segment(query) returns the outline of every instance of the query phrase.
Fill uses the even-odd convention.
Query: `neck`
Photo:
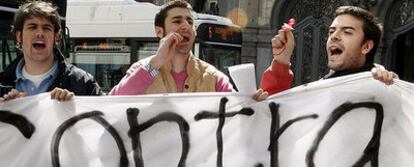
[[[184,54],[179,54],[175,55],[173,59],[171,60],[172,70],[177,73],[179,73],[185,70],[186,70],[186,66],[188,61],[189,56],[191,56],[191,51],[190,53]]]
[[[374,66],[373,62],[368,64],[364,64],[364,65],[357,68],[351,69],[342,70],[336,71],[333,73],[329,74],[324,77],[325,79],[328,78],[332,78],[346,75],[353,74],[361,72],[370,71]]]
[[[44,62],[37,62],[29,61],[25,61],[25,64],[23,68],[25,68],[26,72],[32,75],[38,75],[43,74],[47,72],[53,67],[54,63],[54,58],[53,55],[51,59]]]

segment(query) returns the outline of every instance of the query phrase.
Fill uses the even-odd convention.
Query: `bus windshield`
[[[200,51],[201,54],[199,55],[200,59],[202,59],[211,64],[212,64],[221,71],[227,74],[228,73],[228,69],[227,68],[234,65],[239,64],[240,60],[241,52],[241,48],[237,47],[233,47],[217,45],[207,44],[201,44]]]

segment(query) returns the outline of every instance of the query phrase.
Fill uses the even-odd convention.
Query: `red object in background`
[[[296,22],[294,18],[290,18],[292,19],[289,19],[288,24],[290,27],[294,27],[293,26]]]

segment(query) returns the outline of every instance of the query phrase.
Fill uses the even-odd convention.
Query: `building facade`
[[[388,69],[397,72],[402,79],[413,83],[414,79],[414,1],[410,0],[314,0],[267,0],[261,1],[236,0],[232,1],[224,1],[224,5],[219,2],[220,15],[225,16],[226,11],[232,8],[226,5],[230,3],[235,4],[234,8],[238,8],[246,11],[248,18],[248,23],[243,33],[243,51],[242,49],[243,62],[256,62],[258,76],[268,67],[272,59],[270,39],[275,35],[282,24],[291,18],[295,18],[297,22],[295,26],[294,34],[296,41],[296,46],[292,59],[292,69],[295,74],[294,84],[298,85],[317,80],[327,73],[327,54],[325,49],[327,38],[328,28],[333,19],[333,15],[337,7],[345,5],[350,5],[359,6],[373,12],[383,22],[384,28],[384,34],[375,58],[375,62],[383,65]]]
[[[260,1],[256,0],[203,0],[203,6],[202,13],[207,13],[214,14],[231,18],[235,23],[240,24],[243,28],[243,36],[242,63],[248,63],[252,62],[256,64],[257,75],[259,81],[263,72],[270,64],[272,59],[271,50],[271,38],[275,35],[282,24],[291,18],[295,18],[297,22],[295,26],[294,34],[296,41],[296,45],[292,59],[292,69],[295,74],[294,84],[298,85],[317,80],[327,73],[327,54],[325,49],[328,31],[329,26],[333,20],[334,12],[339,6],[348,5],[358,6],[368,10],[375,14],[383,22],[384,30],[384,34],[381,43],[375,56],[375,62],[383,65],[388,69],[396,72],[403,80],[414,82],[414,1],[410,0],[301,0],[264,0]],[[194,5],[200,5],[200,2],[196,0],[188,0]],[[236,17],[231,13],[237,10]]]

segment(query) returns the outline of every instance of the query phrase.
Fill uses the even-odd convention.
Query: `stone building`
[[[388,69],[392,70],[398,73],[402,79],[412,82],[414,81],[414,1],[410,0],[265,0],[261,1],[241,0],[227,0],[219,3],[220,15],[225,16],[226,10],[232,10],[232,5],[247,12],[248,20],[248,24],[244,30],[243,35],[243,47],[242,54],[244,62],[255,62],[257,66],[257,73],[260,75],[270,63],[272,59],[270,46],[270,41],[282,24],[291,18],[295,18],[297,21],[294,33],[296,41],[296,46],[293,57],[292,68],[295,74],[295,85],[302,84],[317,80],[327,72],[327,60],[325,46],[328,32],[328,28],[333,19],[333,14],[336,8],[343,5],[350,5],[359,6],[372,12],[380,18],[384,25],[384,34],[375,58],[375,62],[383,65]]]

